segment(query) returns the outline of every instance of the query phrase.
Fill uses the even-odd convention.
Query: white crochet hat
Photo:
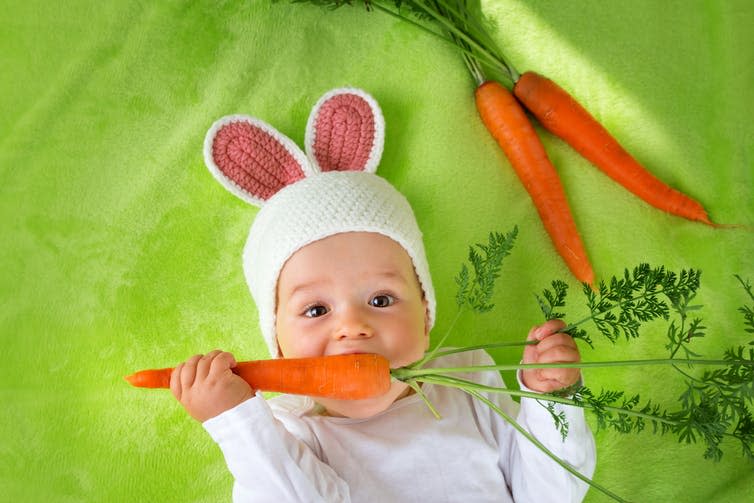
[[[384,179],[374,174],[381,157],[384,141],[384,119],[377,103],[370,95],[358,89],[340,88],[326,93],[315,105],[308,120],[305,142],[307,155],[301,151],[294,142],[263,121],[242,115],[227,116],[215,122],[206,135],[204,146],[205,162],[216,179],[231,192],[247,202],[261,207],[251,228],[243,254],[245,276],[258,310],[261,330],[273,358],[279,356],[275,330],[276,290],[280,270],[293,253],[310,243],[338,233],[357,231],[381,233],[399,243],[410,256],[428,304],[430,329],[434,321],[436,302],[420,230],[407,199]]]

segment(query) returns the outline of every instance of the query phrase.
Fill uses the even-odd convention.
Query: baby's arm
[[[227,465],[235,480],[233,492],[233,502],[301,501],[328,503],[349,502],[348,487],[329,466],[322,462],[306,444],[288,431],[273,415],[268,404],[261,395],[256,396],[249,384],[231,371],[237,364],[232,354],[217,350],[205,355],[196,355],[176,367],[171,376],[171,391],[191,416],[200,422],[221,448]]]
[[[591,477],[595,467],[595,448],[594,439],[585,420],[583,408],[554,404],[556,414],[562,414],[568,425],[568,436],[563,440],[550,413],[545,409],[544,404],[529,398],[523,398],[517,421],[557,456],[564,460],[587,477]],[[513,487],[514,498],[536,501],[581,501],[587,489],[586,484],[571,476],[530,442],[521,436],[516,435],[515,447],[511,453],[510,468],[513,479],[521,482]],[[580,361],[579,351],[572,337],[557,331],[566,326],[561,320],[551,320],[530,330],[527,339],[540,341],[535,345],[526,346],[522,363],[576,363]],[[526,369],[519,374],[520,383],[529,390],[546,393],[576,384],[581,378],[580,370],[576,368]]]
[[[205,355],[195,355],[185,362],[178,365],[171,374],[170,387],[173,394],[192,417],[198,421],[203,422],[222,413],[236,406],[254,396],[254,392],[246,381],[231,371],[236,365],[236,361],[231,353],[215,350]]]
[[[487,423],[499,447],[499,465],[514,501],[545,503],[574,503],[582,501],[588,488],[587,484],[572,476],[505,420],[484,403],[476,400],[472,402],[483,429]],[[513,401],[509,394],[489,392],[483,394],[501,410],[558,457],[564,460],[581,473],[591,478],[595,467],[595,446],[593,437],[584,417],[583,408],[555,404],[555,413],[562,413],[569,426],[567,438],[563,440],[551,414],[546,407],[546,402],[533,398],[521,398],[520,404]],[[471,375],[469,379],[492,388],[504,388],[505,385],[499,372],[479,372]],[[474,366],[493,365],[493,359],[484,351],[472,352],[473,358],[470,362],[463,361],[463,365]],[[518,379],[522,391],[537,393],[525,386],[519,370]]]
[[[315,452],[299,435],[311,441],[311,432],[295,414],[290,414],[285,424],[275,416],[267,401],[260,395],[203,423],[204,428],[221,448],[227,465],[234,478],[233,501],[237,503],[291,501],[313,503],[350,503],[350,495],[348,486],[331,467],[322,461]]]

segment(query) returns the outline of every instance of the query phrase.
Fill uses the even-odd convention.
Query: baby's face
[[[287,358],[356,353],[377,353],[388,359],[393,368],[407,365],[421,358],[429,345],[427,305],[409,255],[398,243],[381,234],[365,232],[349,232],[334,235],[307,245],[294,253],[280,272],[277,295],[276,327],[279,346],[283,356]]]

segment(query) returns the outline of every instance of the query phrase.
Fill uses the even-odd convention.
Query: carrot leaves
[[[594,330],[612,344],[636,341],[643,332],[657,333],[665,328],[667,357],[646,359],[545,364],[499,364],[458,368],[425,367],[428,361],[450,354],[480,349],[536,343],[529,341],[505,342],[447,349],[441,347],[448,334],[417,364],[391,371],[394,378],[410,383],[416,390],[421,382],[455,387],[488,404],[490,393],[503,393],[518,397],[534,399],[549,411],[555,427],[564,439],[568,436],[569,426],[566,416],[557,404],[583,408],[592,415],[598,428],[624,434],[648,432],[673,436],[678,442],[703,445],[703,457],[717,461],[722,458],[724,447],[730,442],[738,443],[744,458],[754,462],[754,342],[727,349],[716,359],[705,359],[693,345],[704,337],[707,329],[700,314],[703,307],[695,302],[700,287],[701,271],[691,269],[674,272],[662,266],[639,265],[601,283],[595,290],[584,283],[581,296],[588,315],[568,325],[564,331],[594,348],[595,344],[587,329]],[[621,390],[602,389],[598,392],[580,383],[551,393],[540,394],[527,391],[486,386],[453,375],[460,373],[554,367],[579,367],[583,369],[617,367],[639,368],[643,366],[666,366],[677,379],[668,381],[668,386],[678,390],[677,400],[666,403]],[[456,302],[460,311],[467,308],[477,313],[490,312],[494,306],[493,295],[503,259],[509,255],[519,231],[516,227],[509,233],[490,232],[487,242],[469,246],[468,263],[463,265],[455,280],[458,287]],[[535,298],[546,319],[566,318],[573,299],[568,298],[568,283],[556,279]],[[750,283],[736,275],[748,298],[747,303],[738,310],[743,315],[745,332],[754,334],[754,292]],[[587,479],[591,486],[618,501],[623,499],[601,486]],[[535,439],[529,439],[549,456],[555,456]],[[585,478],[566,464],[560,464],[576,477]],[[438,417],[442,411],[431,408]]]
[[[699,287],[701,272],[693,269],[683,270],[677,274],[661,266],[653,268],[647,264],[640,264],[630,271],[626,269],[621,277],[613,277],[607,282],[601,281],[596,292],[584,284],[582,289],[590,315],[566,327],[563,331],[593,346],[592,340],[583,328],[577,328],[587,321],[593,322],[598,331],[612,343],[621,338],[630,339],[638,337],[640,328],[644,323],[658,319],[668,320],[671,310],[680,314],[684,326],[689,312],[700,308],[691,304]],[[569,286],[559,279],[551,283],[552,289],[543,289],[542,296],[535,296],[546,319],[561,318],[564,314],[555,310],[565,306]],[[674,336],[672,340],[675,351],[685,346],[689,336],[688,332],[679,333],[679,327],[673,326]],[[693,328],[695,337],[703,328],[696,322]]]
[[[662,361],[670,365],[682,378],[682,391],[676,409],[666,409],[650,400],[640,405],[640,395],[627,395],[622,391],[602,390],[598,394],[583,385],[563,390],[552,396],[567,396],[578,406],[588,409],[594,414],[598,427],[611,429],[621,433],[640,432],[650,425],[654,433],[675,435],[679,442],[690,443],[702,442],[705,446],[704,457],[719,461],[723,453],[721,445],[725,439],[738,440],[745,458],[753,461],[752,448],[754,433],[751,406],[754,399],[754,348],[741,346],[728,349],[720,360],[700,360],[701,355],[691,348],[693,342],[704,337],[706,329],[700,316],[691,317],[690,313],[700,311],[702,306],[692,303],[700,286],[700,271],[689,269],[676,274],[661,267],[653,268],[646,264],[641,264],[632,270],[601,284],[597,292],[585,285],[583,292],[591,315],[565,328],[568,332],[593,346],[591,339],[579,325],[591,320],[600,333],[613,343],[622,338],[629,340],[636,339],[645,323],[659,319],[667,321],[667,349],[670,357]],[[537,299],[546,318],[560,317],[564,314],[554,311],[566,305],[567,284],[557,281]],[[754,334],[754,306],[745,305],[738,310],[744,315],[745,331]],[[695,365],[716,365],[720,367],[695,376],[692,370]],[[736,276],[750,299],[754,300],[750,284]],[[563,426],[559,418],[554,418],[556,427],[562,430]],[[632,361],[625,364],[637,365],[650,362]],[[675,358],[680,351],[684,357]]]
[[[459,308],[466,306],[470,307],[474,312],[482,313],[490,311],[495,306],[491,301],[494,291],[495,283],[500,274],[500,270],[503,259],[509,255],[518,233],[518,228],[514,227],[512,231],[505,234],[497,232],[490,232],[487,244],[478,244],[469,247],[468,260],[473,271],[473,276],[467,265],[463,264],[459,273],[455,279],[458,289],[456,297],[456,302]]]
[[[490,232],[487,244],[479,243],[469,247],[468,256],[469,265],[463,264],[455,280],[458,287],[456,298],[458,310],[449,328],[434,348],[430,351],[420,360],[411,365],[410,368],[421,368],[428,362],[436,358],[457,352],[468,351],[469,347],[459,350],[452,349],[441,351],[443,345],[448,338],[463,311],[468,308],[475,312],[480,313],[491,311],[495,305],[491,302],[496,281],[499,276],[503,260],[509,255],[514,244],[519,229],[515,226],[509,233]]]
[[[738,309],[743,314],[744,318],[745,332],[754,334],[754,304],[751,306],[744,305]],[[736,278],[740,283],[751,300],[754,302],[754,295],[751,284],[743,279],[739,275],[735,275]]]
[[[333,10],[346,5],[362,4],[366,11],[370,12],[376,10],[400,19],[454,46],[461,51],[468,68],[478,83],[486,79],[485,71],[513,84],[518,80],[519,74],[499,49],[491,36],[488,22],[483,14],[479,0],[289,0],[293,3],[309,3]]]

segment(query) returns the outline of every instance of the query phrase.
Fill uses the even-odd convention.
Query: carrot
[[[479,2],[468,0],[413,0],[406,2],[411,8],[401,10],[398,3],[385,0],[370,0],[368,7],[383,11],[454,45],[461,51],[464,61],[479,89],[488,79],[486,75],[491,70],[496,78],[503,81],[523,105],[550,131],[563,139],[582,155],[630,191],[651,205],[669,213],[718,228],[745,228],[752,230],[752,226],[716,224],[712,222],[701,203],[670,187],[651,174],[635,159],[582,107],[567,93],[551,81],[533,72],[519,73],[500,49],[490,34]],[[574,227],[558,232],[552,221],[544,221],[558,250],[579,280],[591,278],[591,271]],[[538,207],[539,215],[545,217],[557,211],[551,207],[546,211]],[[512,163],[518,172],[524,166],[511,158]],[[535,203],[542,202],[547,198],[531,195]],[[570,214],[559,216],[564,222],[572,220]],[[569,235],[570,241],[558,238],[556,234]],[[563,204],[563,211],[568,212],[567,206]]]
[[[666,212],[692,220],[714,226],[700,203],[686,195],[668,186],[649,172],[619,144],[617,140],[585,109],[569,94],[553,81],[534,72],[529,71],[522,74],[513,87],[514,94],[547,130],[564,140],[584,157],[624,187],[651,205]]]
[[[477,108],[486,127],[506,154],[519,178],[524,185],[536,207],[540,217],[556,248],[572,272],[578,280],[591,285],[594,280],[594,274],[574,221],[560,180],[537,134],[519,103],[505,87],[494,81],[486,81],[477,87],[475,94]]]
[[[379,396],[387,392],[391,381],[389,363],[384,357],[374,354],[350,354],[307,358],[296,358],[239,362],[233,371],[247,382],[255,390],[267,391],[342,399],[361,399]],[[136,387],[157,388],[169,388],[171,375],[173,368],[144,370],[125,377],[128,382]]]

